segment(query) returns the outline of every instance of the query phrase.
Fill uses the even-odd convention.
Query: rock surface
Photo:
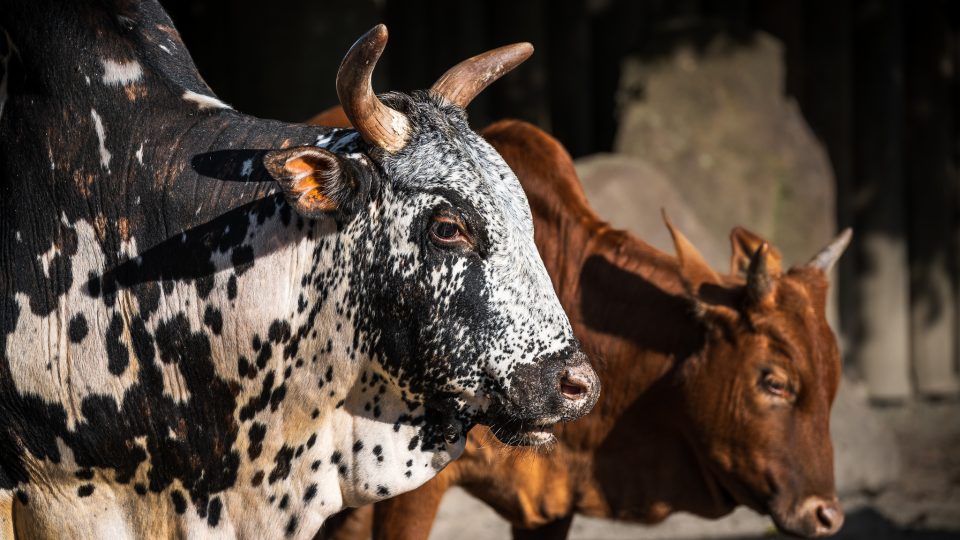
[[[667,56],[652,60],[636,58],[625,61],[620,87],[621,96],[635,96],[625,100],[615,144],[615,152],[636,157],[668,177],[673,188],[687,200],[706,229],[725,233],[738,223],[769,239],[781,249],[787,261],[802,261],[811,256],[835,234],[834,180],[826,153],[807,126],[795,101],[784,94],[783,46],[768,34],[756,33],[747,47],[718,36],[700,51],[683,45]]]
[[[716,269],[725,272],[729,268],[730,246],[726,236],[735,222],[718,231],[710,231],[700,220],[697,212],[681,189],[669,176],[647,161],[636,157],[614,154],[599,154],[577,159],[576,169],[591,205],[603,219],[616,227],[631,231],[653,246],[669,254],[674,254],[673,244],[661,215],[661,208],[667,213],[671,220],[694,244],[704,256],[707,262]]]

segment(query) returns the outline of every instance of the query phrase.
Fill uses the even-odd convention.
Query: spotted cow
[[[3,70],[0,86],[0,444],[0,532],[36,538],[221,537],[311,537],[331,513],[417,488],[463,452],[466,432],[477,422],[493,423],[515,443],[549,441],[549,425],[585,414],[596,400],[600,387],[573,334],[534,245],[531,214],[518,180],[496,152],[468,127],[464,108],[479,91],[531,54],[526,43],[498,49],[456,65],[427,91],[374,95],[369,78],[386,42],[386,29],[379,25],[352,46],[337,76],[338,95],[356,130],[322,128],[257,119],[232,110],[207,88],[167,15],[155,0],[6,0],[0,10]]]

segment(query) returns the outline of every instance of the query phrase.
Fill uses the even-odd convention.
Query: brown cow
[[[779,252],[759,237],[739,227],[732,231],[731,274],[722,276],[707,266],[695,248],[668,222],[678,255],[674,258],[601,221],[589,207],[568,154],[556,140],[530,124],[502,120],[483,132],[520,178],[533,209],[537,245],[579,339],[594,359],[604,390],[592,414],[557,429],[558,443],[551,453],[518,455],[499,444],[481,427],[472,431],[465,454],[422,488],[376,505],[375,538],[426,538],[445,489],[458,484],[491,506],[513,525],[515,538],[565,538],[574,513],[653,524],[680,510],[715,519],[742,505],[770,515],[781,530],[808,537],[835,534],[844,520],[835,492],[828,416],[841,377],[837,343],[825,319],[827,272],[850,240],[847,230],[808,263],[782,272]],[[346,524],[356,535],[370,511],[361,508]],[[336,120],[336,112],[321,115],[320,122]]]

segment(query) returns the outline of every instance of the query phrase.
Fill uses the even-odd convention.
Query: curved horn
[[[747,293],[752,301],[759,304],[772,290],[772,283],[770,271],[768,267],[769,244],[766,242],[762,242],[751,258],[747,271]]]
[[[532,55],[534,49],[532,45],[524,42],[505,46],[491,50],[463,61],[451,68],[436,81],[430,89],[442,98],[446,102],[464,108],[482,91],[492,83],[513,69]]]
[[[821,270],[825,273],[829,272],[848,246],[852,238],[852,228],[846,228],[808,262],[807,266]]]
[[[372,89],[371,78],[377,61],[385,48],[388,36],[386,26],[381,24],[374,27],[355,42],[345,56],[338,71],[336,83],[338,97],[346,115],[365,141],[393,153],[401,149],[406,145],[410,130],[409,121],[404,115],[382,103]]]

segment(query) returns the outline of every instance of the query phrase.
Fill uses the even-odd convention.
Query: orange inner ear
[[[298,203],[316,211],[331,211],[337,208],[336,202],[322,192],[322,187],[316,176],[316,164],[301,157],[290,160],[284,165],[290,176],[297,179],[291,184],[291,191],[298,196]]]

